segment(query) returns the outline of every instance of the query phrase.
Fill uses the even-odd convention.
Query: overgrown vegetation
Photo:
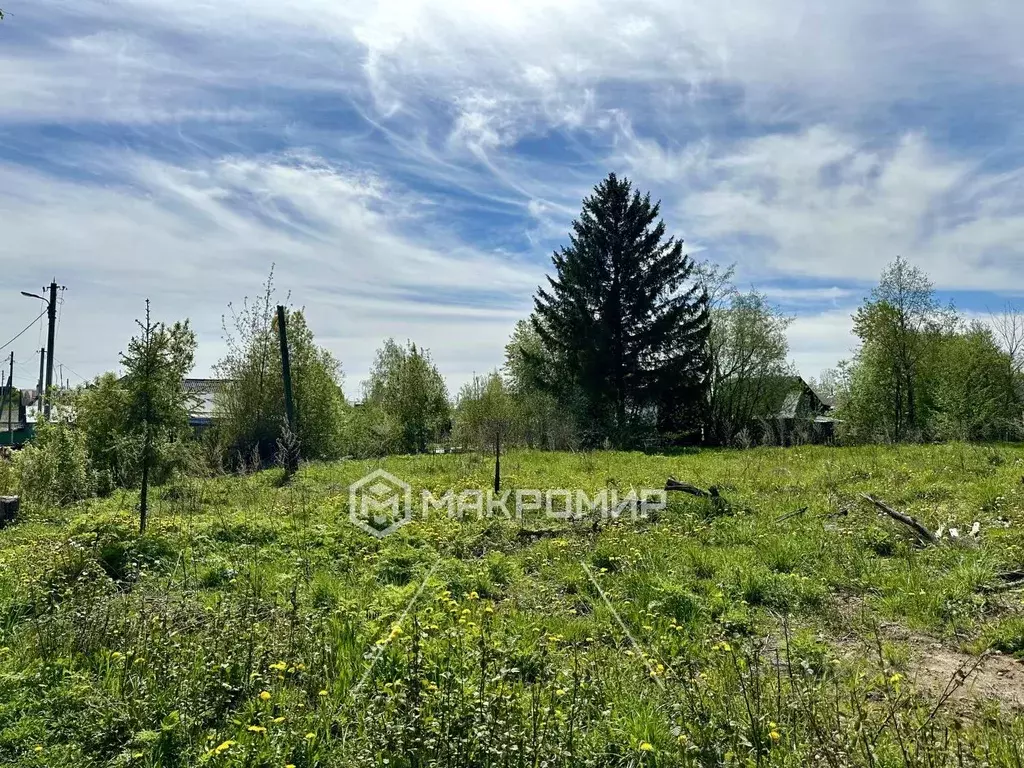
[[[856,357],[847,365],[839,393],[839,414],[843,421],[843,436],[850,441],[990,440],[1020,437],[1020,369],[1013,357],[1020,354],[1013,336],[1004,336],[1005,348],[1001,348],[994,331],[976,320],[968,323],[951,307],[939,307],[928,276],[899,257],[885,270],[878,285],[854,317],[854,330],[862,343]],[[994,326],[1013,333],[1006,318]]]
[[[218,419],[216,436],[228,466],[267,466],[274,463],[286,416],[276,309],[276,297],[272,271],[264,286],[263,294],[254,302],[246,298],[239,309],[231,308],[231,323],[225,319],[224,334],[228,352],[215,369],[226,385],[215,401]],[[326,459],[340,457],[343,447],[342,425],[345,419],[346,404],[341,387],[341,365],[329,351],[317,345],[301,310],[286,311],[289,352],[297,426],[295,434],[303,455],[310,459]]]
[[[1019,766],[1024,723],[1013,709],[1014,678],[986,690],[997,699],[975,707],[973,655],[989,647],[1021,653],[1019,601],[999,588],[997,573],[1020,563],[1023,451],[1014,447],[949,446],[840,449],[811,447],[651,456],[635,453],[510,452],[503,463],[510,488],[657,488],[670,475],[721,488],[729,507],[685,495],[654,518],[613,522],[452,518],[438,512],[378,541],[348,522],[346,487],[373,468],[382,467],[420,489],[489,488],[491,463],[473,454],[305,465],[288,486],[279,487],[278,470],[212,479],[181,478],[155,491],[149,531],[136,534],[136,491],[62,508],[29,502],[19,522],[0,533],[0,764],[15,766],[461,766],[888,765]],[[980,546],[917,548],[900,527],[856,500],[864,490],[880,495],[932,527],[981,523]],[[925,662],[939,652],[957,661],[948,673],[933,675]]]

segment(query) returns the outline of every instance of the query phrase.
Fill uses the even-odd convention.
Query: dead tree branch
[[[930,530],[915,518],[900,512],[887,505],[886,503],[866,493],[861,496],[893,519],[909,527],[914,531],[921,543],[931,545],[937,544],[939,540],[936,537]]]

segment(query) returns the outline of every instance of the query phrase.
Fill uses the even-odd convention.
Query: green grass
[[[326,766],[1021,765],[1024,722],[1015,714],[943,702],[914,676],[917,637],[957,650],[1023,652],[1019,598],[992,590],[997,572],[1020,567],[1024,550],[1024,449],[1013,446],[953,446],[761,449],[662,456],[608,452],[577,454],[513,452],[502,459],[505,489],[619,489],[660,488],[668,476],[722,489],[725,506],[684,495],[651,519],[605,523],[529,520],[544,535],[524,537],[515,519],[453,520],[437,513],[378,541],[348,522],[348,485],[379,466],[432,494],[491,486],[493,464],[475,455],[424,456],[305,466],[287,487],[279,487],[280,473],[177,481],[157,491],[147,536],[134,534],[137,494],[123,493],[63,510],[27,508],[20,522],[0,532],[0,764],[19,766]],[[869,491],[931,527],[982,525],[981,546],[917,548],[897,523],[881,518],[858,497]]]

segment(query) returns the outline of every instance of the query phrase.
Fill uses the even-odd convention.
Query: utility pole
[[[282,373],[284,389],[286,416],[289,429],[295,431],[294,409],[290,365],[287,337],[286,322],[286,311],[284,305],[278,305],[277,311],[282,367]]]
[[[282,442],[283,462],[285,470],[285,479],[289,478],[298,468],[299,461],[297,428],[295,418],[286,323],[286,308],[282,305],[277,305],[277,315],[280,346],[287,426]]]
[[[40,361],[39,374],[37,388],[37,409],[36,416],[37,426],[42,414],[44,373],[44,368],[46,356],[45,348],[39,350],[40,354]]]
[[[8,438],[8,445],[13,447],[13,429],[12,414],[14,405],[13,390],[13,378],[14,356],[13,349],[10,354],[9,373],[7,388],[7,416]]]
[[[50,389],[52,385],[55,336],[57,293],[58,286],[53,280],[49,287],[49,296],[47,312],[48,318],[47,350],[45,388],[46,395],[45,404],[45,419],[49,421],[51,406]]]

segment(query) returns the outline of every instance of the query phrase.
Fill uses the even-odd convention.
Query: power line
[[[67,364],[56,358],[54,358],[55,362],[60,365],[69,372],[74,375],[82,381],[88,383],[88,379],[82,376],[73,369],[70,368]]]
[[[0,346],[0,350],[2,350],[10,345],[28,330],[45,314],[47,310],[43,310],[31,323],[24,328],[16,335],[2,346]]]

